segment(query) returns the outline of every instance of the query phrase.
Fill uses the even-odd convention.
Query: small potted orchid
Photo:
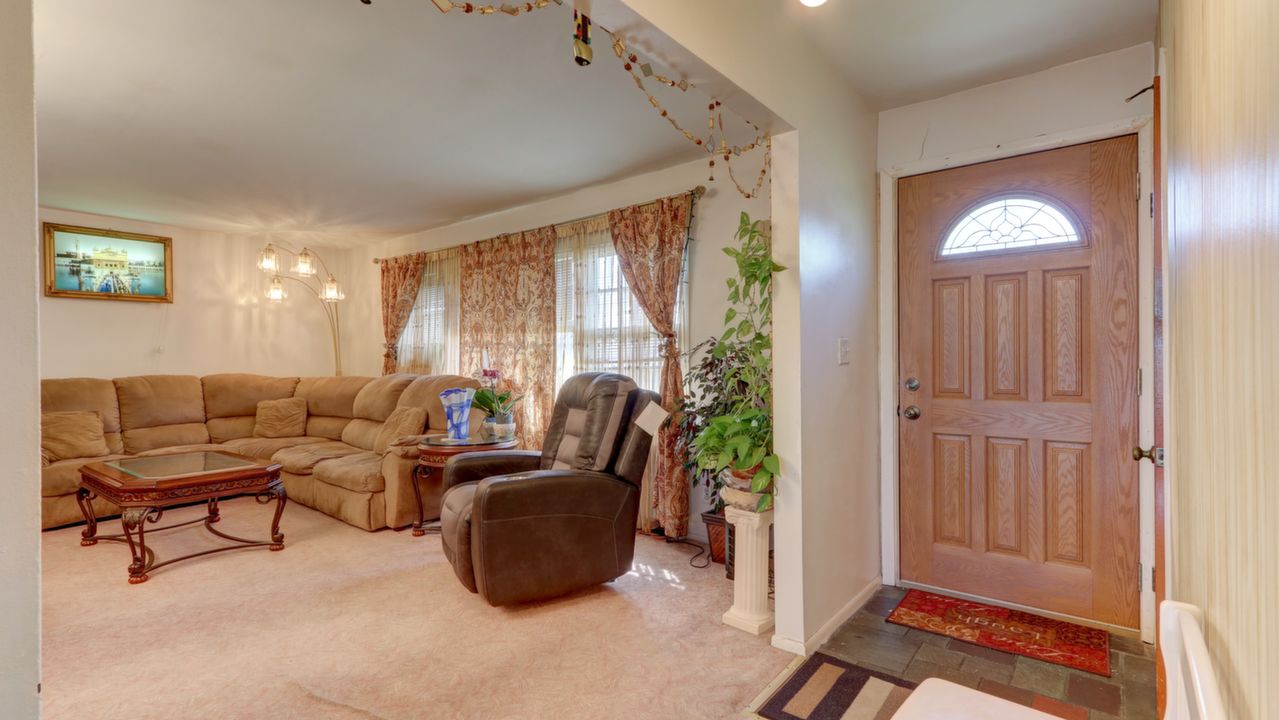
[[[498,387],[501,376],[499,370],[486,368],[481,371],[480,379],[482,387],[476,391],[472,405],[487,414],[483,425],[485,436],[502,440],[514,439],[516,429],[514,411],[523,398],[508,390],[499,392]]]

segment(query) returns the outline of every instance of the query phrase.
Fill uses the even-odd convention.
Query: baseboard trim
[[[805,655],[810,655],[826,643],[840,627],[870,600],[882,585],[882,576],[876,576],[865,586],[842,608],[805,641]]]
[[[876,576],[856,594],[837,612],[830,618],[812,635],[805,642],[774,634],[771,640],[771,646],[806,658],[822,646],[840,627],[869,601],[882,585],[882,576]]]
[[[775,648],[797,655],[801,657],[806,657],[807,653],[803,642],[796,639],[782,636],[774,634],[771,639],[771,645]]]

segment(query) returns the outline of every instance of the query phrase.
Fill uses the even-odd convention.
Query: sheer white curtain
[[[661,338],[653,329],[621,273],[606,215],[557,227],[556,268],[556,359],[557,389],[570,377],[580,372],[599,371],[617,372],[629,376],[645,389],[660,390],[663,359]],[[638,526],[642,532],[649,533],[657,525],[652,497],[653,479],[657,464],[658,444],[654,443],[642,482]],[[676,329],[681,347],[687,347],[686,277],[681,283],[676,312]]]
[[[421,374],[458,374],[460,362],[460,262],[457,248],[428,254],[419,292],[408,322],[399,340],[397,371]]]
[[[557,227],[556,268],[556,342],[557,388],[570,377],[580,372],[597,371],[617,372],[632,377],[642,388],[659,390],[663,358],[661,338],[653,329],[622,275],[606,215]],[[684,294],[681,289],[675,330],[682,335],[686,327]]]

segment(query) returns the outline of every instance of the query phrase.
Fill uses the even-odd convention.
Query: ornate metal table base
[[[157,562],[154,551],[146,544],[147,524],[156,525],[164,514],[164,507],[124,507],[121,517],[123,533],[115,535],[98,535],[96,516],[93,511],[92,501],[97,496],[84,486],[79,488],[76,499],[87,522],[79,544],[86,547],[96,545],[100,540],[128,544],[133,561],[128,567],[130,584],[139,584],[149,580],[149,572],[180,561],[217,553],[251,547],[268,547],[271,552],[284,550],[284,536],[279,527],[287,497],[283,484],[277,484],[256,495],[255,499],[260,505],[273,501],[277,503],[270,530],[270,540],[251,540],[224,533],[212,526],[220,520],[218,498],[210,498],[207,502],[208,511],[204,517],[161,527],[150,528],[152,533],[203,523],[207,532],[236,544],[207,550]]]

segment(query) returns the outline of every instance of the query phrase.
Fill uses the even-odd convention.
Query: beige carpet
[[[735,718],[793,657],[769,647],[767,636],[756,638],[720,625],[719,616],[731,603],[731,587],[720,566],[697,570],[687,564],[693,549],[639,537],[634,572],[611,584],[564,599],[511,610],[492,608],[460,585],[441,554],[439,536],[413,538],[406,532],[367,533],[293,504],[284,516],[285,551],[241,550],[163,567],[142,585],[127,585],[128,548],[111,542],[80,548],[78,526],[44,533],[44,719],[218,719],[615,718]],[[266,534],[270,510],[245,498],[223,503],[222,530],[251,538]],[[212,544],[202,529],[188,528],[154,535],[152,544],[162,559]],[[201,509],[185,508],[166,515],[165,522],[199,516]],[[99,532],[118,533],[119,521],[105,521]]]

